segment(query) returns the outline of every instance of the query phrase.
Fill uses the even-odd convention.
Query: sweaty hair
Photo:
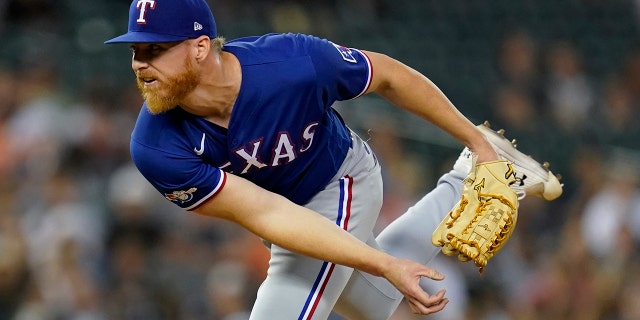
[[[211,39],[211,47],[219,53],[222,49],[226,41],[225,37],[219,36],[218,37]]]

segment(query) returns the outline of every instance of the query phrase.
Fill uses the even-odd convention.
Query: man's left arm
[[[398,107],[417,115],[442,129],[473,151],[478,157],[478,163],[497,160],[498,156],[484,136],[473,123],[464,116],[435,84],[424,75],[404,64],[383,54],[367,51],[363,51],[370,59],[373,71],[373,75],[370,86],[367,92],[375,92]]]

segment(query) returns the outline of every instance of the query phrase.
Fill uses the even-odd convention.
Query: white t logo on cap
[[[139,17],[136,21],[140,24],[146,24],[145,16],[146,14],[147,7],[151,9],[155,9],[155,1],[153,0],[138,0],[137,6],[136,6],[139,10],[140,8],[140,13]]]

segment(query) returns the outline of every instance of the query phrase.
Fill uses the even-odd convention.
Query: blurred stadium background
[[[523,199],[516,234],[480,277],[472,265],[441,257],[432,263],[449,277],[444,283],[427,283],[434,289],[446,287],[452,303],[444,311],[428,319],[640,319],[640,191],[638,186],[640,165],[640,51],[639,40],[640,0],[454,0],[238,1],[210,0],[221,35],[229,38],[273,32],[305,32],[328,38],[346,46],[388,53],[430,77],[476,124],[489,119],[494,129],[505,128],[507,137],[518,139],[519,148],[539,160],[550,162],[552,171],[562,175],[566,193],[553,203],[530,198]],[[130,165],[128,138],[141,103],[129,67],[130,52],[126,46],[105,46],[101,42],[125,30],[129,0],[90,1],[76,0],[4,0],[0,2],[0,244],[0,319],[212,319],[231,320],[246,319],[257,287],[264,276],[268,254],[258,239],[233,225],[184,213],[155,193]],[[336,106],[355,129],[368,136],[384,166],[386,200],[377,228],[381,229],[435,184],[435,179],[455,161],[462,146],[432,126],[399,111],[378,98],[369,96]],[[414,319],[403,305],[393,319]]]

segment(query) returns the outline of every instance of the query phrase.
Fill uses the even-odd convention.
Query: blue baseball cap
[[[152,43],[175,42],[206,35],[212,38],[217,37],[217,29],[213,14],[206,0],[133,0],[129,12],[128,32],[124,34],[104,42],[105,44],[118,43]]]

